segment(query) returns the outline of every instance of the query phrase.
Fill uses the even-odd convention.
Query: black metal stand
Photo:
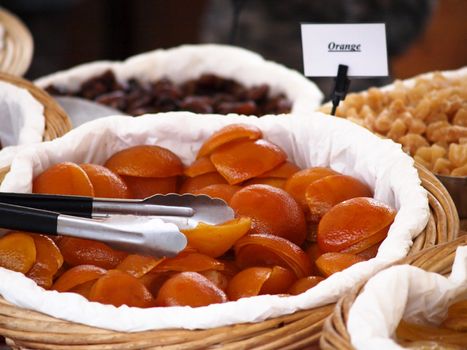
[[[335,83],[333,91],[331,96],[332,104],[332,108],[331,115],[335,115],[336,110],[341,100],[344,100],[348,91],[350,85],[350,81],[347,76],[348,66],[339,64],[337,76],[335,79]]]

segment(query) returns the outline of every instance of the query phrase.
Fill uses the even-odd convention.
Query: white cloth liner
[[[451,274],[448,278],[438,274],[430,272],[408,265],[395,266],[380,272],[367,282],[362,292],[356,299],[349,312],[347,327],[354,347],[360,350],[372,349],[387,350],[406,349],[393,341],[392,336],[402,318],[412,323],[437,325],[444,319],[448,306],[457,300],[467,298],[467,246],[457,248],[456,255]]]
[[[213,44],[202,44],[198,45],[184,45],[169,49],[160,49],[134,56],[122,62],[98,61],[77,66],[71,69],[55,73],[41,78],[34,82],[42,88],[52,85],[72,91],[78,90],[81,84],[88,79],[100,74],[109,69],[114,72],[118,81],[124,84],[132,78],[145,82],[152,82],[165,77],[170,79],[177,84],[197,78],[204,73],[213,73],[225,78],[233,79],[248,87],[265,83],[269,85],[273,94],[283,93],[292,101],[292,113],[308,113],[316,109],[321,102],[323,95],[316,85],[301,74],[280,64],[265,60],[260,55],[238,47]]]
[[[397,208],[398,212],[387,239],[383,242],[376,258],[355,265],[330,277],[305,293],[292,297],[260,296],[227,303],[198,308],[178,307],[143,309],[103,305],[89,302],[77,294],[45,291],[20,274],[0,269],[0,294],[15,305],[40,311],[52,316],[99,327],[123,331],[136,331],[176,327],[190,329],[215,327],[243,322],[254,322],[334,302],[359,281],[392,262],[406,255],[414,237],[424,228],[428,220],[429,210],[426,192],[421,185],[412,159],[401,151],[400,146],[389,140],[383,140],[346,120],[323,115],[317,112],[303,116],[266,116],[261,118],[232,115],[225,116],[211,115],[200,116],[187,112],[174,112],[135,118],[121,116],[99,119],[81,126],[56,140],[25,148],[14,160],[8,173],[0,187],[0,191],[30,192],[32,178],[53,164],[64,161],[104,163],[106,159],[119,150],[138,144],[156,144],[171,149],[180,157],[184,164],[191,164],[204,139],[229,123],[248,123],[258,126],[263,132],[266,139],[280,146],[299,167],[330,166],[335,170],[356,177],[375,189],[375,197]]]
[[[27,90],[10,83],[1,81],[0,84],[0,139],[3,147],[4,147],[0,155],[0,168],[9,165],[17,149],[14,145],[19,145],[35,143],[42,141],[45,126],[44,109],[43,105],[36,100]]]

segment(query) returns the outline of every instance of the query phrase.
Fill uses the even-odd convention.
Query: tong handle
[[[57,234],[57,226],[59,213],[38,209],[9,204],[0,203],[0,228],[25,231],[55,235]]]
[[[93,200],[91,197],[58,195],[19,193],[12,193],[0,192],[0,203],[5,203],[19,206],[39,209],[56,212],[68,215],[92,218]]]

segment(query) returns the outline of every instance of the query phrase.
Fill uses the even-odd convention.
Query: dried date
[[[287,113],[291,112],[291,102],[283,95],[270,96],[270,87],[266,84],[249,87],[244,86],[234,80],[223,78],[213,74],[203,74],[199,78],[187,81],[182,84],[177,85],[170,80],[165,78],[149,83],[143,83],[131,78],[124,86],[118,82],[113,72],[109,70],[98,76],[93,77],[82,83],[79,91],[73,92],[60,89],[52,85],[45,89],[53,95],[69,95],[83,97],[112,107],[134,116],[149,113],[186,110],[197,113],[215,113],[224,114],[233,113],[249,115],[258,115]]]

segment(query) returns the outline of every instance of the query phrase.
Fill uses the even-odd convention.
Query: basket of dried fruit
[[[0,70],[7,73],[18,76],[22,76],[28,69],[32,59],[33,51],[33,40],[31,34],[25,25],[14,15],[3,8],[0,8]]]
[[[383,137],[387,137],[401,144],[404,150],[412,156],[418,162],[437,175],[442,182],[448,189],[456,204],[461,218],[467,218],[467,202],[464,194],[467,189],[467,67],[458,70],[423,74],[414,78],[402,81],[397,81],[393,84],[380,88],[371,88],[365,92],[349,94],[343,103],[336,109],[336,116],[344,117],[370,130]],[[329,113],[331,107],[327,103],[319,110]]]
[[[339,300],[331,316],[325,322],[319,346],[324,349],[365,349],[377,346],[384,349],[464,349],[467,345],[465,277],[467,249],[467,235],[460,233],[460,237],[453,241],[426,250],[401,260],[392,267],[379,273],[367,282],[362,282],[349,293]],[[384,311],[382,302],[378,307],[374,304],[383,297],[375,289],[376,282],[387,293],[384,298],[392,300],[391,305]],[[360,329],[365,329],[364,334],[356,330],[357,322]],[[407,264],[420,269],[407,268]]]
[[[0,131],[0,138],[3,148],[0,158],[0,178],[1,180],[8,170],[12,158],[17,151],[16,145],[25,145],[54,139],[64,134],[71,129],[71,123],[63,109],[44,91],[27,80],[4,73],[0,73],[0,80],[2,92],[2,102],[7,113],[3,113],[1,117],[2,123],[2,128]]]
[[[319,106],[323,96],[317,86],[298,72],[264,59],[256,53],[237,47],[222,45],[206,44],[204,45],[186,45],[165,50],[158,50],[131,57],[122,62],[94,62],[78,66],[67,71],[60,72],[38,79],[35,83],[53,95],[70,95],[94,101],[117,109],[129,115],[136,116],[141,114],[174,111],[191,111],[197,113],[238,114],[259,116],[268,114],[295,113],[307,113]]]
[[[142,256],[116,250],[105,243],[63,236],[59,238],[22,232],[11,232],[0,238],[0,256],[3,251],[21,259],[4,258],[0,272],[0,313],[5,320],[0,326],[0,333],[15,347],[56,349],[196,348],[305,348],[317,343],[324,319],[329,315],[337,299],[361,280],[408,254],[454,239],[459,225],[454,206],[447,192],[430,172],[413,168],[413,160],[390,140],[382,140],[368,131],[342,119],[325,117],[319,113],[287,118],[276,116],[256,117],[208,115],[202,117],[186,112],[172,112],[153,116],[104,118],[85,124],[54,141],[42,144],[17,156],[0,187],[0,191],[69,194],[104,197],[141,198],[154,193],[191,193],[223,198],[236,212],[236,219],[217,226],[203,224],[184,230],[189,246],[175,257]]]

